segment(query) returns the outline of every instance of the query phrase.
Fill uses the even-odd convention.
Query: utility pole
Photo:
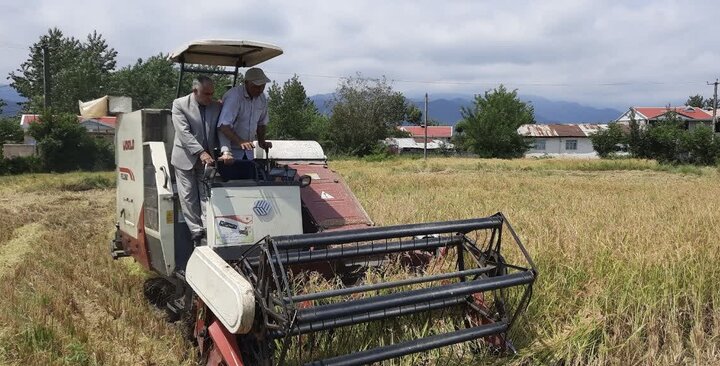
[[[708,82],[707,85],[714,85],[713,106],[713,120],[712,118],[713,123],[712,125],[713,131],[716,131],[717,127],[717,119],[718,97],[718,93],[717,93],[719,81],[716,77],[716,81],[712,83]]]
[[[428,121],[428,95],[426,92],[425,96],[424,121],[424,158],[426,161],[427,157],[427,139],[428,135],[427,131],[428,127],[427,123]]]
[[[50,70],[49,57],[50,59],[49,51],[47,45],[42,45],[43,59],[43,70],[44,74],[43,81],[44,103],[44,108],[47,109],[51,107],[51,99],[50,95],[51,91],[50,76]]]

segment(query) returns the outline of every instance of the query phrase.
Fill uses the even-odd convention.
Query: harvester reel
[[[503,216],[500,214],[482,219],[376,228],[265,238],[259,258],[245,258],[235,266],[254,285],[258,312],[254,335],[242,337],[241,345],[252,346],[245,354],[253,360],[249,364],[274,365],[364,365],[448,346],[463,347],[459,357],[470,357],[485,350],[495,353],[504,351],[510,344],[507,335],[514,321],[527,305],[536,274],[533,264],[519,240]],[[525,259],[525,266],[507,263],[500,251],[503,230],[509,231],[515,239],[516,258]],[[415,326],[419,324],[426,324],[420,338],[401,330]],[[324,263],[335,269],[334,273],[320,273],[302,268],[315,268]],[[484,242],[476,243],[477,231],[488,231]],[[435,360],[443,359],[442,353],[434,353]]]

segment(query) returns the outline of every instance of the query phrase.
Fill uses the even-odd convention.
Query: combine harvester
[[[455,221],[376,227],[341,177],[327,166],[326,155],[315,141],[274,141],[271,151],[255,150],[255,179],[226,181],[207,168],[206,183],[211,193],[207,209],[207,245],[194,248],[180,211],[173,168],[169,163],[174,134],[170,110],[145,110],[121,115],[116,130],[117,195],[117,234],[110,247],[114,258],[131,256],[173,289],[174,294],[163,302],[174,319],[183,318],[190,326],[189,336],[197,344],[202,365],[312,365],[427,364],[428,360],[464,363],[487,354],[513,352],[511,330],[528,304],[537,272],[529,255],[503,214]],[[181,67],[178,96],[184,72],[222,73],[237,76],[239,68],[251,67],[283,53],[277,46],[250,41],[203,41],[192,43],[170,56]],[[209,70],[187,65],[216,65]]]

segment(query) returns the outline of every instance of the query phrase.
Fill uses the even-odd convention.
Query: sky
[[[66,35],[83,38],[94,30],[98,30],[118,53],[118,67],[162,52],[167,54],[193,39],[245,39],[275,44],[283,48],[284,54],[261,65],[271,79],[282,83],[294,74],[298,74],[309,95],[333,92],[341,78],[358,74],[372,78],[384,76],[392,82],[393,88],[412,98],[429,93],[431,99],[458,94],[473,95],[503,84],[521,94],[581,103],[589,106],[625,109],[630,106],[646,106],[682,103],[690,95],[712,96],[713,87],[706,84],[720,78],[720,48],[716,35],[720,30],[717,5],[710,1],[587,1],[581,0],[559,1],[257,1],[220,0],[207,1],[156,1],[0,0],[0,84],[10,83],[4,78],[28,57],[28,47],[52,27],[59,27]]]

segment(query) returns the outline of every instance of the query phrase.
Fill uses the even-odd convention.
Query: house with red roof
[[[679,118],[685,121],[686,128],[690,129],[700,125],[711,126],[713,118],[711,110],[707,110],[697,107],[688,106],[672,107],[632,107],[615,121],[619,123],[628,124],[633,119],[638,122],[640,126],[651,125],[668,118],[670,114],[675,114]]]

